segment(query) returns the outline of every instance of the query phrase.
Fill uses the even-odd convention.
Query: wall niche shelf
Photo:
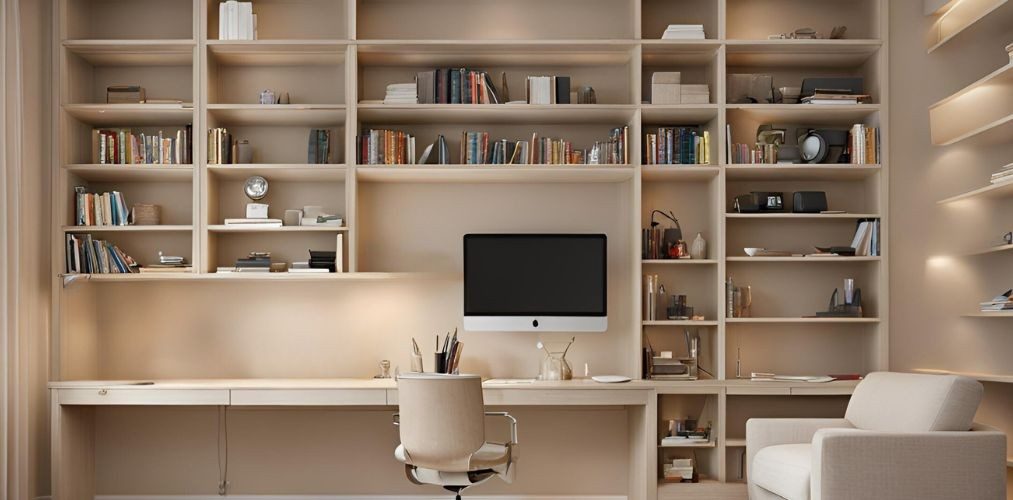
[[[978,23],[984,20],[990,22],[994,21],[998,25],[1009,25],[1013,20],[1013,7],[1008,0],[962,0],[949,3],[949,8],[944,8],[937,15],[930,34],[930,45],[926,52],[932,53],[963,32],[970,29]]]
[[[938,201],[937,204],[946,204],[963,200],[979,198],[979,199],[990,198],[1008,198],[1013,196],[1013,181],[1006,181],[999,183],[991,184],[987,186],[970,191],[951,197]]]

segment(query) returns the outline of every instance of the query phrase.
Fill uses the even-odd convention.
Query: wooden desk
[[[67,381],[50,383],[52,402],[52,431],[53,491],[55,500],[92,500],[95,493],[95,407],[106,406],[356,407],[378,407],[394,409],[397,404],[397,386],[389,379],[209,379],[205,380],[114,381]],[[769,382],[752,382],[744,380],[707,380],[687,382],[633,381],[621,384],[601,384],[585,379],[558,382],[507,383],[484,382],[484,399],[488,406],[544,406],[624,407],[627,412],[627,430],[631,445],[628,450],[629,480],[628,495],[631,500],[654,500],[657,496],[657,462],[658,396],[668,394],[717,394],[722,402],[725,395],[849,395],[857,382],[836,382],[821,384]]]

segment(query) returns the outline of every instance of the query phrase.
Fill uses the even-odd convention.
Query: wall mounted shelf
[[[930,36],[931,44],[927,50],[928,53],[932,53],[961,33],[968,30],[984,19],[993,20],[999,25],[1009,25],[1013,20],[1013,9],[1007,0],[963,0],[951,3],[950,7],[937,16]]]
[[[1006,182],[991,184],[987,186],[970,191],[948,198],[938,201],[937,204],[946,204],[963,200],[978,198],[1008,198],[1013,196],[1013,181],[1006,181]]]
[[[1013,137],[1013,61],[950,96],[932,105],[929,109],[932,143],[936,145],[950,145],[974,137],[975,143],[990,144],[1010,141]]]

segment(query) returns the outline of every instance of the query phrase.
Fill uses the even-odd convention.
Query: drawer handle
[[[107,389],[100,389],[98,392],[99,395],[104,396],[108,394],[108,393]]]

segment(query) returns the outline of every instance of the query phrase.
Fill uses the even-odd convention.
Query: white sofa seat
[[[752,481],[758,486],[788,500],[810,500],[810,479],[812,470],[812,444],[806,443],[769,446],[759,451],[754,458]]]

